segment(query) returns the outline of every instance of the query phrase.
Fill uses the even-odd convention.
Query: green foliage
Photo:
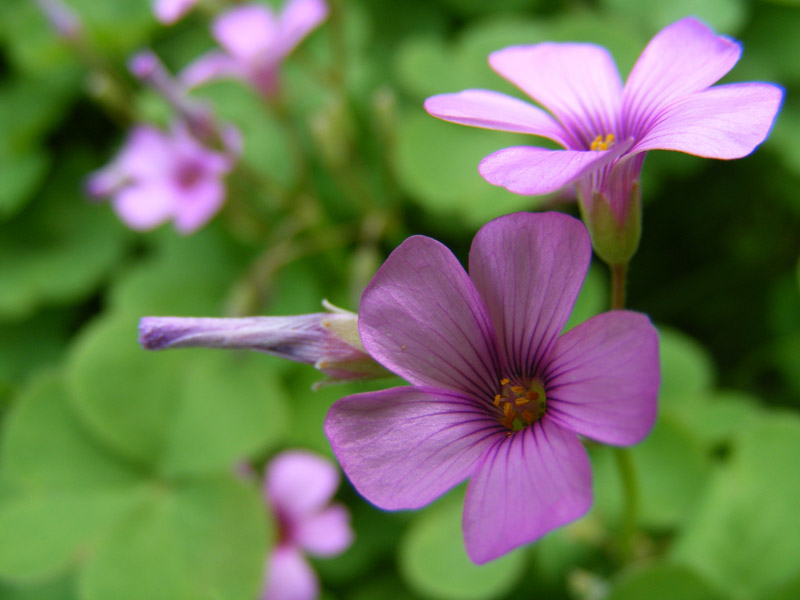
[[[525,563],[525,554],[521,551],[516,551],[484,565],[475,565],[469,559],[461,541],[461,511],[463,504],[463,493],[453,492],[417,516],[401,541],[399,549],[400,570],[412,588],[427,597],[445,600],[477,600],[501,597],[511,589],[520,577]]]

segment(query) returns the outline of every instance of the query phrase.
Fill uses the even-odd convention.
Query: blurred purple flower
[[[198,0],[153,0],[153,12],[157,20],[162,23],[168,25],[174,24],[193,8],[197,4]]]
[[[342,505],[328,505],[339,485],[339,470],[328,460],[310,453],[301,451],[287,451],[274,458],[268,466],[265,474],[264,495],[278,523],[278,541],[268,560],[266,582],[261,595],[261,600],[312,600],[319,595],[318,579],[303,554],[325,557],[331,557],[342,553],[351,545],[353,538],[348,510]]]
[[[434,96],[425,101],[425,108],[434,117],[471,126],[536,135],[553,140],[566,149],[559,150],[522,146],[503,149],[483,158],[478,171],[489,182],[519,194],[544,194],[575,182],[584,215],[590,214],[596,201],[603,198],[619,223],[625,222],[634,203],[638,203],[638,180],[646,151],[656,149],[673,150],[710,158],[729,159],[744,157],[766,138],[782,101],[783,89],[769,83],[736,83],[709,88],[735,65],[741,54],[741,45],[725,36],[718,36],[695,18],[685,18],[661,30],[646,47],[633,68],[624,87],[610,54],[602,47],[584,43],[544,43],[506,48],[489,55],[489,66],[544,107],[549,113],[521,100],[488,90],[472,90]]]
[[[150,230],[171,218],[176,228],[180,233],[191,233],[204,225],[220,210],[225,198],[225,188],[222,178],[232,167],[231,157],[205,147],[192,137],[184,126],[176,126],[168,134],[148,125],[140,125],[133,128],[116,158],[108,165],[92,174],[87,183],[87,192],[95,198],[111,197],[113,207],[123,222],[134,230]]]
[[[224,51],[212,51],[202,56],[184,70],[179,77],[191,88],[217,78],[233,78],[249,81],[262,95],[272,97],[278,90],[278,72],[280,64],[296,45],[327,17],[328,8],[323,0],[289,0],[281,13],[276,16],[269,7],[261,4],[247,4],[232,8],[215,19],[212,25],[212,34]]]
[[[337,312],[278,317],[217,318],[144,317],[139,324],[139,342],[145,349],[154,350],[173,348],[200,347],[256,350],[290,360],[312,365],[334,380],[356,380],[390,375],[365,352],[358,335],[356,314],[333,307],[327,302],[325,305]]]
[[[468,477],[463,523],[467,553],[475,563],[485,563],[585,514],[592,502],[590,465],[578,434],[612,445],[632,445],[645,438],[655,421],[659,373],[657,332],[644,314],[614,310],[597,316],[561,335],[585,276],[592,252],[588,234],[581,222],[560,213],[519,213],[498,218],[481,228],[472,243],[468,276],[452,253],[440,243],[423,235],[409,238],[391,254],[362,295],[358,325],[365,348],[379,362],[413,385],[354,395],[337,400],[328,413],[325,429],[337,459],[360,494],[383,509],[418,509]]]

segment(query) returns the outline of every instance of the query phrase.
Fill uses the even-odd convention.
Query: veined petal
[[[551,139],[566,146],[568,137],[561,126],[546,112],[524,101],[493,91],[475,89],[462,91],[457,93],[436,95],[427,99],[424,104],[425,110],[433,116],[447,121],[475,127],[505,131],[531,134]]]
[[[260,600],[315,600],[319,594],[319,586],[316,575],[311,567],[298,549],[292,546],[279,546],[269,555],[265,586],[260,596]]]
[[[470,253],[470,275],[486,305],[493,323],[510,372],[504,372],[504,376],[531,374],[541,363],[567,321],[583,282],[591,257],[591,241],[585,226],[578,220],[560,213],[518,213],[500,217],[483,226],[474,238]]]
[[[441,243],[425,236],[413,236],[402,243],[388,258],[363,293],[359,311],[359,332],[366,351],[380,363],[413,384],[456,390],[473,397],[491,399],[496,392],[498,373],[496,339],[485,307],[472,282],[454,255]]]
[[[618,136],[617,123],[621,105],[622,82],[612,57],[606,49],[592,44],[568,43],[543,43],[535,45],[510,47],[490,54],[489,65],[499,74],[514,84],[556,116],[563,126],[573,134],[573,140],[569,147],[586,150],[597,135],[604,136],[612,132]]]
[[[656,149],[673,150],[710,158],[733,159],[748,155],[766,138],[773,124],[783,98],[783,90],[777,86],[765,83],[740,83],[718,86],[674,100],[662,113],[658,120],[635,146],[634,151],[643,151]]]
[[[630,147],[630,143],[620,143],[606,151],[554,150],[525,146],[505,148],[487,156],[480,162],[478,170],[482,177],[494,185],[501,186],[514,193],[525,195],[538,195],[552,192],[572,183],[586,174],[607,164],[622,154]]]
[[[216,79],[228,78],[237,79],[245,79],[245,72],[240,63],[223,52],[217,51],[211,51],[198,58],[179,73],[179,79],[186,87],[191,88],[199,86]]]
[[[554,529],[581,517],[590,507],[592,502],[590,465],[587,454],[576,435],[561,428],[545,418],[509,437],[503,437],[490,448],[480,469],[470,480],[466,495],[463,522],[464,535],[467,553],[474,562],[481,564],[494,559],[519,546],[533,541]]]
[[[311,453],[303,451],[287,451],[278,456],[269,464],[265,477],[264,493],[272,505],[280,512],[298,521],[309,515],[322,510],[333,496],[340,483],[339,471],[331,461]]]
[[[706,25],[694,18],[687,17],[663,29],[651,40],[638,59],[629,76],[623,92],[624,101],[623,114],[628,129],[623,135],[635,135],[671,99],[704,89],[712,85],[733,68],[741,54],[741,46],[735,41],[727,37],[717,35]]]
[[[294,534],[296,543],[306,551],[317,556],[335,556],[346,550],[351,544],[353,540],[353,532],[350,526],[350,514],[344,506],[334,505],[318,514],[302,520],[296,527]]]
[[[646,315],[628,311],[612,311],[594,317],[569,331],[557,340],[549,361],[546,378],[547,400],[547,418],[572,431],[608,444],[629,445],[637,443],[648,434],[654,423],[657,411],[657,399],[660,376],[657,332]]]
[[[270,8],[264,4],[249,4],[239,5],[226,11],[214,20],[212,24],[212,32],[215,39],[231,56],[240,61],[250,64],[273,58],[279,33],[278,21]]]
[[[285,56],[304,38],[327,18],[328,12],[328,5],[322,0],[289,0],[279,17],[280,40],[280,54]]]
[[[325,431],[336,457],[355,488],[369,501],[384,509],[414,509],[425,505],[471,475],[482,456],[493,440],[504,437],[506,430],[487,412],[478,407],[472,399],[450,391],[433,388],[399,387],[381,391],[348,396],[331,405],[325,423]]]
[[[166,182],[158,181],[131,185],[118,192],[112,201],[113,208],[123,222],[131,228],[137,230],[149,230],[159,225],[168,219],[174,214],[175,204],[175,193],[173,187]]]

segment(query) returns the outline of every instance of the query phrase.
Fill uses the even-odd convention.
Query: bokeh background
[[[66,0],[83,22],[86,37],[77,45],[59,37],[32,0],[3,0],[0,21],[0,598],[17,600],[256,599],[276,527],[256,483],[237,476],[234,466],[246,461],[258,470],[282,448],[306,448],[331,457],[321,426],[328,406],[344,394],[384,387],[387,383],[329,385],[310,391],[323,376],[313,368],[258,354],[193,349],[148,354],[137,346],[136,322],[144,315],[229,316],[318,312],[322,298],[356,311],[360,292],[388,252],[410,234],[437,237],[465,261],[472,236],[485,221],[508,212],[552,208],[578,214],[568,195],[538,198],[516,196],[483,182],[475,170],[481,157],[501,147],[530,142],[525,137],[440,123],[422,110],[427,95],[479,87],[519,94],[486,66],[490,50],[548,40],[591,41],[610,48],[624,77],[649,38],[662,27],[690,13],[745,44],[742,60],[723,81],[769,80],[786,87],[785,103],[768,141],[746,159],[724,163],[664,152],[649,154],[643,172],[644,234],[629,273],[629,307],[648,313],[660,329],[663,376],[659,420],[651,436],[632,452],[642,492],[633,556],[622,556],[617,543],[622,521],[618,476],[610,450],[591,444],[596,504],[585,518],[481,568],[468,563],[459,531],[463,486],[420,512],[384,513],[366,504],[344,480],[336,500],[349,506],[357,541],[337,559],[312,559],[327,599],[469,599],[526,598],[590,600],[677,599],[791,600],[800,597],[800,106],[800,2],[793,0],[437,0],[331,0],[331,16],[283,64],[284,109],[277,111],[241,82],[217,82],[192,93],[210,104],[219,121],[239,126],[245,146],[237,167],[226,179],[228,199],[223,211],[199,233],[179,236],[169,224],[147,233],[128,231],[105,203],[90,203],[83,189],[87,175],[110,161],[133,123],[169,124],[170,105],[128,73],[126,62],[135,51],[150,47],[175,73],[213,45],[207,24],[224,3],[208,2],[171,28],[156,23],[147,0]],[[599,261],[593,265],[572,320],[573,324],[607,308],[607,273]]]

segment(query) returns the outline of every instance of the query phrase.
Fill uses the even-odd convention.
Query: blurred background
[[[146,122],[167,131],[178,113],[174,99],[128,70],[132,55],[148,48],[175,74],[216,45],[208,25],[231,5],[220,0],[201,2],[175,24],[158,23],[147,0],[65,0],[68,18],[53,22],[33,0],[3,0],[0,24],[0,598],[18,600],[255,599],[263,585],[266,556],[281,534],[257,481],[263,466],[282,449],[303,448],[333,458],[321,427],[327,408],[342,395],[393,385],[394,381],[311,386],[325,377],[313,368],[254,353],[191,349],[148,354],[137,345],[137,319],[149,315],[233,316],[319,313],[322,298],[355,312],[361,291],[387,254],[409,234],[427,234],[447,244],[463,262],[476,229],[493,217],[519,210],[578,210],[567,194],[530,198],[493,187],[476,174],[480,158],[499,148],[534,142],[530,137],[445,124],[424,113],[422,101],[433,94],[481,87],[521,95],[488,68],[486,57],[494,49],[549,40],[595,42],[610,49],[624,78],[648,40],[662,27],[690,13],[744,43],[743,59],[723,81],[771,81],[786,87],[785,102],[770,137],[752,156],[729,163],[664,152],[649,153],[643,171],[644,226],[641,246],[630,267],[628,305],[651,316],[660,332],[663,376],[658,424],[649,438],[632,452],[642,488],[632,556],[620,553],[621,497],[613,457],[607,448],[591,445],[596,503],[587,517],[481,568],[468,562],[459,530],[463,485],[421,512],[384,513],[364,502],[344,478],[335,499],[350,510],[355,543],[335,559],[311,558],[324,598],[475,599],[792,599],[800,597],[800,139],[800,3],[794,0],[494,0],[329,0],[329,17],[280,64],[280,95],[266,98],[240,80],[199,85],[186,100],[240,133],[241,149],[224,181],[226,200],[219,214],[198,231],[181,235],[169,223],[148,232],[127,229],[107,202],[88,198],[87,177],[114,159],[132,126]],[[572,323],[607,309],[607,271],[596,260],[579,299]],[[235,472],[245,462],[259,475],[248,480]]]

